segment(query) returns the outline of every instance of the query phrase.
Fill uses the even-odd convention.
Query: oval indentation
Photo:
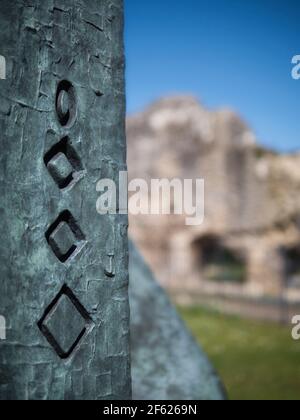
[[[69,81],[63,80],[58,84],[56,96],[56,110],[59,122],[64,127],[71,127],[74,123],[76,119],[77,111],[77,102],[76,97],[75,90],[73,86]]]

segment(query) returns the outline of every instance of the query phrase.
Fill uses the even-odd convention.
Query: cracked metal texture
[[[7,319],[7,341],[0,341],[0,399],[129,399],[131,395],[129,352],[128,265],[127,216],[99,216],[96,211],[96,182],[102,178],[118,178],[118,172],[126,168],[123,35],[123,2],[119,0],[14,0],[1,0],[0,15],[0,49],[7,62],[7,80],[0,80],[0,133],[1,143],[0,166],[0,313]]]

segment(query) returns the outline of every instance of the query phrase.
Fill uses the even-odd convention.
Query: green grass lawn
[[[300,341],[293,341],[291,335],[291,328],[269,323],[245,320],[235,317],[227,316],[198,307],[188,308],[179,307],[179,311],[194,335],[199,341],[210,358],[222,379],[231,400],[300,400]]]

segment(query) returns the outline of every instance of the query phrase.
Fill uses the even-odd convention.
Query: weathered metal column
[[[6,340],[0,340],[0,399],[129,399],[131,395],[129,352],[129,340],[127,217],[118,215],[99,216],[96,210],[97,193],[95,184],[102,178],[118,178],[118,172],[125,169],[126,152],[124,123],[125,119],[124,91],[123,20],[123,0],[0,0],[0,54],[6,59],[6,80],[0,80],[0,314],[6,318]]]

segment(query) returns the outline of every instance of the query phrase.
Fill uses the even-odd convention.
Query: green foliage
[[[235,317],[227,316],[198,307],[182,308],[178,309],[191,330],[209,356],[221,376],[231,400],[300,400],[300,341],[293,341],[291,335],[291,328],[270,323],[245,320]]]

